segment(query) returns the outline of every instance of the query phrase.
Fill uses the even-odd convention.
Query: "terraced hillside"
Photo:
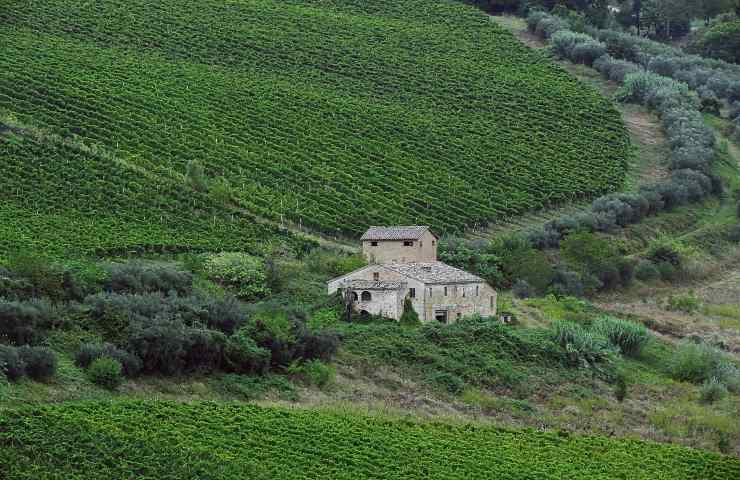
[[[413,421],[231,404],[184,403],[121,401],[111,403],[89,402],[27,408],[18,412],[6,411],[0,418],[0,474],[9,479],[52,478],[77,479],[140,478],[174,479],[205,478],[301,479],[314,478],[353,479],[375,478],[516,479],[731,479],[740,476],[740,460],[687,448],[638,441],[564,435],[531,431],[512,431],[483,426],[418,423]]]
[[[0,111],[0,139],[0,190],[15,193],[0,208],[6,248],[32,237],[38,245],[55,245],[58,230],[69,224],[63,240],[85,251],[149,243],[235,249],[271,236],[269,229],[251,226],[250,214],[271,220],[290,220],[326,233],[358,233],[369,224],[428,223],[441,231],[460,229],[549,204],[615,189],[624,179],[629,144],[618,113],[598,92],[581,84],[541,54],[528,49],[475,8],[453,0],[108,0],[100,2],[7,0],[0,7]],[[195,192],[183,176],[189,162],[202,162],[208,178],[225,177],[229,183],[226,196]],[[44,140],[52,134],[102,154],[82,155]],[[234,227],[233,216],[243,216],[242,226]],[[218,241],[204,240],[216,229]],[[130,204],[121,196],[136,191]],[[105,211],[108,197],[116,208]],[[45,135],[23,134],[38,129]]]

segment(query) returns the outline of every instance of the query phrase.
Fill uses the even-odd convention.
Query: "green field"
[[[275,221],[290,221],[327,233],[357,234],[370,224],[419,223],[450,231],[504,218],[529,209],[613,190],[624,182],[630,143],[617,110],[594,89],[580,83],[541,53],[528,49],[479,10],[454,0],[235,0],[109,0],[101,2],[9,0],[0,7],[0,187],[15,194],[0,207],[6,247],[32,239],[39,246],[58,250],[57,237],[85,252],[151,244],[233,249],[272,236],[261,228],[233,228],[234,211]],[[182,176],[191,160],[203,163],[208,178],[225,177],[231,185],[226,203],[198,198]],[[80,155],[47,141],[52,134],[105,155]],[[108,197],[115,199],[115,212],[103,212]],[[34,138],[26,130],[43,131],[45,140]],[[131,190],[135,198],[128,204],[121,198]],[[204,240],[215,228],[217,240]],[[33,157],[36,169],[24,168]],[[40,183],[36,175],[40,169],[46,176]]]
[[[740,477],[740,460],[686,448],[645,442],[536,432],[532,430],[517,431],[465,424],[421,423],[411,420],[230,404],[121,401],[108,403],[84,402],[0,412],[0,464],[6,479],[100,479],[119,478],[160,479],[208,478],[297,479],[431,478],[584,479],[728,479]]]

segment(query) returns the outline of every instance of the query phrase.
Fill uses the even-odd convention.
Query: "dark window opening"
[[[372,299],[371,293],[367,291],[363,291],[361,295],[362,302],[363,301],[371,301]]]
[[[372,241],[371,244],[371,246],[378,246],[378,242],[376,241]]]
[[[415,292],[415,288],[410,288],[409,290],[409,294],[410,298],[414,298],[416,297]]]
[[[403,245],[406,246],[413,246],[413,241],[404,241]]]
[[[353,290],[352,295],[352,300],[356,302],[357,300],[358,302],[358,296],[357,292],[354,292]]]
[[[464,286],[462,288],[462,296],[463,298],[466,297],[466,290]]]
[[[476,285],[475,295],[478,296],[479,296],[479,287],[480,286]]]
[[[361,310],[360,315],[363,317],[367,317],[369,316],[369,312],[365,310]]]
[[[444,296],[447,296],[448,294],[448,287],[445,286],[444,289]]]
[[[434,246],[436,244],[434,240],[433,239],[432,244]]]
[[[435,319],[439,322],[445,324],[447,323],[447,311],[445,310],[439,310],[435,311]]]
[[[373,276],[374,281],[379,281],[379,272],[375,272],[374,271]]]

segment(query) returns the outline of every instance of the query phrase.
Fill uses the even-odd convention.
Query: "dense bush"
[[[55,374],[57,366],[57,361],[56,356],[52,350],[46,347],[34,347],[26,345],[18,348],[18,353],[25,367],[25,374],[36,380],[43,380],[51,377]]]
[[[271,356],[270,351],[264,348],[259,347],[248,330],[239,330],[228,339],[224,352],[224,365],[227,370],[237,373],[250,373],[263,374],[269,369]]]
[[[419,317],[417,313],[413,307],[410,297],[406,297],[404,301],[403,310],[400,320],[400,324],[408,326],[416,326],[421,324]]]
[[[334,367],[326,364],[319,360],[311,360],[304,362],[294,362],[285,370],[290,374],[298,377],[308,384],[323,388],[328,386],[334,382],[336,375],[336,371]]]
[[[206,274],[213,280],[222,285],[230,287],[235,290],[238,297],[245,300],[253,300],[261,298],[270,293],[267,284],[267,279],[264,261],[260,258],[243,253],[235,252],[222,253],[209,255],[206,260],[204,267]]]
[[[18,345],[27,344],[36,344],[44,338],[47,330],[52,326],[56,319],[57,314],[56,309],[45,299],[36,299],[28,301],[6,301],[0,297],[0,340]]]
[[[192,289],[192,273],[179,270],[169,265],[147,264],[140,262],[129,262],[124,264],[114,264],[109,267],[109,277],[106,287],[109,291],[118,293],[141,294],[155,292],[169,293],[173,291],[181,295],[189,294]]]
[[[629,321],[610,317],[601,317],[594,322],[594,329],[608,339],[611,344],[619,348],[620,352],[624,355],[634,357],[639,355],[649,340],[649,334],[648,330],[644,325]]]
[[[113,390],[119,387],[123,380],[122,369],[121,363],[115,359],[104,356],[94,360],[89,366],[87,370],[87,375],[91,381],[105,388]]]
[[[736,19],[731,21],[717,23],[699,34],[695,38],[689,45],[687,50],[692,53],[696,53],[708,57],[719,59],[727,62],[740,63],[740,19]]]
[[[701,383],[715,378],[730,389],[736,392],[740,390],[740,370],[727,358],[726,354],[711,346],[701,343],[692,343],[686,342],[677,347],[668,365],[669,372],[675,379]]]
[[[635,269],[635,277],[640,280],[645,281],[649,281],[657,279],[660,277],[660,273],[657,267],[652,261],[648,260],[640,260],[637,265]]]
[[[119,362],[122,367],[122,372],[125,376],[130,377],[136,376],[141,370],[143,366],[140,358],[124,350],[120,349],[109,343],[99,344],[88,343],[81,345],[75,357],[75,364],[82,368],[87,368],[96,360],[102,357],[106,357],[111,358]]]
[[[594,61],[606,53],[606,46],[602,43],[595,40],[588,35],[574,32],[567,30],[559,30],[552,34],[550,38],[551,44],[555,53],[562,57],[577,63],[583,63],[589,65],[593,65]]]
[[[5,375],[8,380],[14,381],[24,376],[26,372],[25,368],[25,364],[19,353],[17,348],[12,346],[0,345],[0,371]]]
[[[703,403],[713,403],[726,397],[728,393],[728,389],[720,380],[715,377],[713,377],[703,382],[700,392],[700,401]]]

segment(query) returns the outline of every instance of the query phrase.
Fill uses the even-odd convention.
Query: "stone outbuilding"
[[[363,251],[369,265],[343,276],[328,281],[328,293],[332,294],[340,290],[348,296],[355,311],[397,319],[401,318],[405,298],[410,298],[413,307],[422,322],[438,321],[442,323],[455,322],[463,317],[476,314],[487,317],[496,315],[496,291],[481,278],[437,260],[437,247],[438,239],[426,226],[401,226],[397,227],[370,227],[362,237]]]

